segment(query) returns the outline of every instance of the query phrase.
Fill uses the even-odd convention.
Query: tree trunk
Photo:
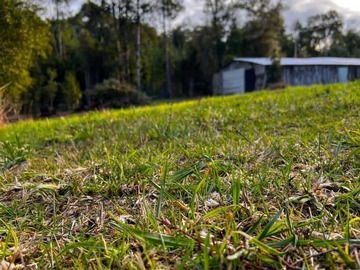
[[[125,5],[125,20],[123,25],[124,41],[125,61],[125,76],[126,82],[130,83],[131,82],[130,73],[130,59],[128,43],[129,43],[129,31],[128,26],[129,16],[128,11],[129,13],[129,0],[126,0]],[[119,20],[120,18],[122,16],[119,16]]]
[[[194,95],[194,79],[192,78],[190,78],[189,87],[189,96],[191,99]]]
[[[168,98],[172,98],[172,87],[171,76],[170,63],[170,59],[168,45],[167,31],[166,24],[166,16],[165,5],[163,8],[163,25],[164,45],[165,61],[166,81],[166,91],[168,95]]]
[[[136,82],[137,90],[140,91],[141,91],[141,62],[140,64],[141,56],[141,47],[140,49],[141,41],[141,34],[140,29],[141,27],[140,22],[141,24],[140,17],[140,0],[137,0],[137,18],[136,22],[137,26],[136,31]]]
[[[168,92],[169,98],[172,98],[172,84],[171,77],[170,62],[170,58],[167,41],[167,36],[165,36],[166,56],[166,77]]]
[[[90,106],[90,101],[91,103],[89,93],[91,86],[91,81],[90,72],[87,68],[85,71],[85,99],[86,107],[89,108]]]
[[[59,3],[60,2],[56,1],[56,41],[57,53],[59,57],[62,57],[63,55],[62,39],[61,34],[60,17],[60,10]]]
[[[120,31],[120,18],[119,21],[117,20],[115,10],[115,3],[112,3],[112,13],[114,25],[114,29],[117,36],[116,40],[117,58],[117,62],[116,75],[115,75],[117,80],[121,81],[122,80],[121,73],[122,66],[121,51],[121,47],[120,38],[121,40]],[[119,10],[120,12],[120,8],[119,6]]]

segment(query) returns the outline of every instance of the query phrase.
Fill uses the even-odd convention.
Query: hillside
[[[21,269],[50,268],[81,269],[161,269],[322,268],[346,269],[360,267],[360,82],[350,84],[268,91],[236,96],[218,97],[169,105],[93,113],[50,120],[24,122],[0,128],[0,218],[1,270],[5,269],[12,263]]]

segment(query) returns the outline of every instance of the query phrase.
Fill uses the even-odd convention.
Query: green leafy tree
[[[157,96],[161,96],[160,91],[163,86],[165,76],[164,61],[164,54],[162,46],[163,41],[161,36],[158,35],[155,28],[148,25],[141,25],[140,31],[141,31],[142,44],[141,49],[142,50],[141,57],[141,63],[142,89],[150,95]]]
[[[22,102],[22,96],[28,91],[29,87],[33,84],[35,79],[31,77],[30,71],[34,66],[38,57],[46,57],[50,49],[49,42],[50,38],[49,25],[41,19],[38,15],[39,10],[37,6],[33,5],[21,0],[2,0],[0,3],[0,14],[5,14],[5,16],[0,16],[0,86],[10,82],[12,84],[5,90],[12,101],[18,104],[18,111]]]
[[[338,42],[332,45],[327,54],[330,56],[339,57],[352,57],[359,58],[360,56],[360,34],[357,32],[353,30],[349,30],[346,34],[343,35],[341,42]]]
[[[95,85],[110,77],[119,77],[120,72],[119,67],[119,54],[117,40],[117,31],[114,27],[114,19],[112,15],[111,7],[102,5],[102,7],[92,2],[88,2],[83,4],[80,11],[73,18],[69,18],[70,25],[75,31],[78,42],[78,47],[75,51],[71,65],[77,67],[77,70],[71,70],[79,75],[78,79],[82,86],[85,94]],[[85,95],[85,104],[89,107],[89,97]]]
[[[281,40],[285,34],[285,27],[283,18],[281,14],[283,7],[280,2],[274,4],[269,0],[248,0],[243,6],[248,12],[250,19],[245,24],[243,28],[243,50],[244,56],[261,57],[279,57],[281,53]]]
[[[243,44],[244,40],[243,35],[243,30],[237,26],[235,22],[231,25],[230,32],[226,41],[226,47],[225,62],[227,62],[231,61],[235,57],[240,57],[244,55],[243,48]]]
[[[343,35],[342,33],[344,24],[341,16],[334,10],[332,10],[324,14],[320,14],[310,17],[309,18],[306,25],[304,27],[301,23],[297,23],[295,29],[298,33],[299,55],[302,56],[315,56],[326,55],[332,46],[341,44]]]
[[[360,58],[360,33],[353,30],[349,30],[345,36],[343,37],[343,41],[345,45],[349,56],[352,57]]]

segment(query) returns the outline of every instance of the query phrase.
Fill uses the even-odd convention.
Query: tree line
[[[53,0],[55,14],[50,18],[44,13],[43,0],[2,0],[0,4],[0,75],[0,89],[0,96],[10,101],[14,113],[31,114],[35,116],[52,114],[58,111],[69,111],[77,109],[89,109],[102,106],[117,107],[146,102],[146,96],[161,98],[188,97],[207,95],[212,94],[212,75],[235,57],[301,57],[324,56],[360,57],[360,35],[354,30],[344,31],[343,17],[334,10],[308,18],[306,23],[297,22],[292,32],[287,34],[282,13],[284,7],[282,3],[269,0],[204,0],[203,5],[206,20],[204,24],[187,27],[178,24],[174,26],[174,20],[185,10],[180,0],[112,0],[86,1],[75,15],[66,12],[72,0]]]

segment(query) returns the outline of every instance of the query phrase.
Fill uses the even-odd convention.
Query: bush
[[[61,86],[62,92],[64,96],[66,107],[69,110],[73,110],[77,108],[80,102],[82,95],[82,94],[79,83],[76,78],[74,74],[70,72],[67,72],[65,76],[65,80]]]
[[[91,102],[90,107],[91,109],[96,108],[121,108],[128,107],[134,105],[144,105],[149,104],[150,98],[143,93],[139,92],[132,86],[126,83],[121,83],[115,79],[109,79],[101,83],[96,85],[94,89],[90,90],[87,94],[89,95]]]

